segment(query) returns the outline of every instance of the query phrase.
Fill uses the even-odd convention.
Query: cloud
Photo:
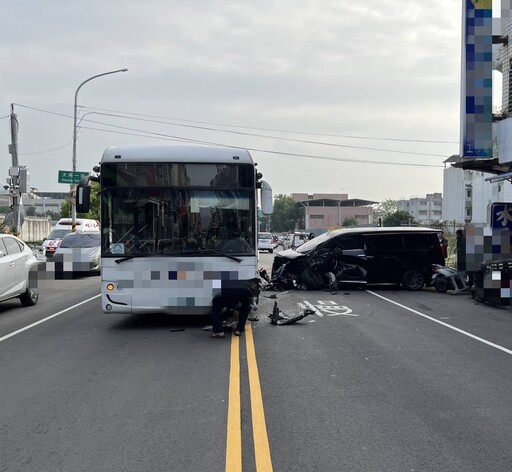
[[[74,91],[86,77],[127,66],[130,72],[96,80],[83,87],[78,98],[81,105],[189,120],[316,133],[412,139],[457,141],[459,132],[460,32],[461,1],[399,2],[395,0],[270,2],[228,1],[93,1],[79,3],[50,1],[11,2],[3,8],[0,66],[4,73],[0,79],[0,116],[7,114],[13,102],[72,116]],[[340,163],[254,152],[265,174],[277,193],[308,192],[338,192],[341,184],[355,198],[383,199],[442,190],[442,168],[432,169],[349,163]],[[358,159],[418,163],[418,157],[363,150],[333,148],[201,130],[132,122],[131,127],[253,148]],[[54,148],[71,142],[72,119],[18,107],[20,123],[20,149],[30,152]],[[104,148],[112,144],[162,144],[161,140],[84,129],[80,131],[78,147],[80,169],[87,169],[98,163]],[[33,185],[46,191],[66,187],[56,184],[56,169],[71,163],[69,147],[50,153],[23,157],[32,169]],[[325,141],[378,148],[428,152],[448,156],[458,151],[458,144],[443,145],[360,140],[325,137]],[[441,165],[443,158],[423,157],[421,161]],[[0,147],[9,144],[8,132],[0,134]],[[126,122],[111,117],[110,122],[127,126]],[[3,164],[5,175],[9,162],[4,157]]]

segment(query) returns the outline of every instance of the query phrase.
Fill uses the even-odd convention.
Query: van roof
[[[310,250],[326,241],[344,234],[378,234],[407,233],[411,234],[414,233],[419,234],[417,233],[435,234],[440,232],[440,230],[436,229],[420,227],[362,227],[358,228],[347,228],[336,230],[321,234],[303,245],[299,248],[300,252],[305,252]]]

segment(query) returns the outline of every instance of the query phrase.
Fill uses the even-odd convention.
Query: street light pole
[[[78,87],[75,92],[74,99],[74,114],[73,137],[73,144],[72,167],[72,171],[76,173],[77,167],[76,142],[77,140],[77,99],[78,93],[82,86],[94,79],[107,75],[129,71],[125,67],[124,69],[116,70],[103,73],[93,76],[87,79],[81,83]],[[72,217],[72,229],[74,230],[76,226],[76,202],[72,199],[71,203]],[[72,193],[75,189],[75,185],[73,183],[71,187]]]

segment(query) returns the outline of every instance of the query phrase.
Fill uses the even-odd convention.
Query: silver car
[[[100,232],[75,232],[65,236],[53,257],[56,273],[62,272],[76,275],[99,274],[100,272],[101,253],[100,248],[101,240],[101,236]]]
[[[36,278],[37,272],[38,261],[32,250],[20,239],[10,234],[0,234],[0,301],[2,301],[14,298],[19,298],[23,306],[32,306],[37,303],[39,295]]]

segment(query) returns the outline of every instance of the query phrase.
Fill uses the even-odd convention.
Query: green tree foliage
[[[387,217],[397,211],[397,200],[393,199],[387,199],[377,204],[373,209],[373,214],[374,220],[376,223],[380,217],[382,221]]]
[[[27,208],[26,208],[25,212],[26,216],[36,216],[36,207],[32,205]]]
[[[356,218],[354,217],[346,217],[343,222],[343,226],[346,227],[354,227],[358,226],[358,222]]]
[[[400,210],[393,213],[389,214],[382,219],[382,225],[387,227],[394,226],[411,225],[415,222],[413,216],[406,211]]]
[[[100,204],[99,183],[93,181],[91,187],[91,200],[90,211],[87,213],[78,213],[76,217],[100,220]],[[60,212],[62,218],[71,218],[71,205],[68,197],[61,205]]]
[[[15,232],[12,227],[9,226],[3,223],[0,223],[0,233],[10,234],[14,234]]]
[[[49,210],[46,210],[46,212],[36,214],[39,216],[47,217],[51,219],[52,220],[58,220],[61,216],[62,215],[58,212],[53,211]]]
[[[271,218],[271,228],[273,232],[280,232],[293,231],[295,228],[296,222],[300,217],[301,212],[293,198],[289,196],[281,194],[277,194],[274,200],[273,211]]]

